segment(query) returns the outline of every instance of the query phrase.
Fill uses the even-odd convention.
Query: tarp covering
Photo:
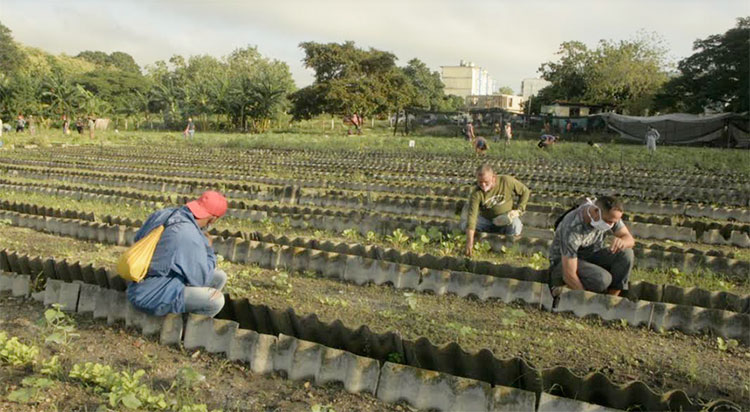
[[[729,121],[736,121],[747,117],[733,113],[726,113],[711,115],[674,114],[646,117],[620,115],[613,113],[600,114],[605,120],[608,127],[620,133],[621,137],[628,140],[640,142],[645,142],[645,134],[649,125],[655,127],[661,136],[659,142],[661,144],[692,144],[711,141],[722,138],[725,127],[729,125]]]

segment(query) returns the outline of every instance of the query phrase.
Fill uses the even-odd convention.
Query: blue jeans
[[[511,220],[511,224],[503,226],[497,226],[487,219],[480,215],[477,217],[477,222],[475,230],[478,232],[494,233],[506,235],[512,235],[517,236],[521,234],[523,227],[521,220],[517,217]]]
[[[206,287],[185,286],[184,292],[185,312],[205,315],[213,317],[220,312],[224,305],[224,298],[222,290],[226,283],[227,279],[226,273],[222,270],[217,268],[214,272],[212,282]]]

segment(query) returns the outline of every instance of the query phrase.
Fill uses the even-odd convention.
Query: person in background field
[[[498,142],[502,139],[501,138],[503,131],[500,125],[500,123],[496,122],[494,123],[493,134],[493,141]]]
[[[464,135],[467,141],[471,142],[473,143],[475,139],[475,135],[473,123],[469,120],[467,118],[464,128]]]
[[[157,245],[146,276],[140,283],[129,283],[127,290],[128,300],[138,309],[151,315],[160,316],[170,313],[192,313],[214,316],[219,313],[224,304],[224,297],[221,291],[226,283],[227,277],[226,273],[216,267],[216,257],[210,238],[203,231],[224,215],[227,209],[227,199],[221,194],[214,191],[206,191],[196,200],[191,201],[180,207],[160,210],[152,214],[136,234],[135,241],[139,240],[161,225],[166,225]]]
[[[33,116],[34,115],[30,115],[28,119],[28,127],[30,135],[34,136],[36,133],[36,122]]]
[[[541,136],[540,135],[540,140],[537,146],[540,148],[546,148],[554,144],[555,144],[558,139],[556,136],[552,135],[545,134]]]
[[[488,149],[488,144],[485,138],[484,138],[480,136],[478,137],[477,137],[474,143],[474,147],[476,155],[484,155],[485,153]]]
[[[509,145],[512,138],[512,131],[511,124],[508,120],[505,124],[504,128],[505,138],[505,145]]]
[[[653,153],[656,149],[656,142],[660,139],[660,135],[658,131],[653,126],[649,125],[647,129],[646,136],[645,134],[647,148],[649,152]]]
[[[82,119],[80,118],[78,118],[75,123],[75,127],[80,136],[81,133],[82,135],[84,125]]]
[[[95,137],[95,122],[93,117],[89,117],[88,120],[89,137],[92,139]]]
[[[461,223],[466,232],[466,246],[465,255],[472,256],[475,231],[494,233],[517,236],[521,234],[523,227],[520,217],[527,205],[531,192],[526,186],[511,176],[507,175],[498,176],[490,165],[486,164],[479,167],[476,172],[477,184],[469,197],[467,209],[466,221]],[[521,199],[516,203],[514,197],[517,196]]]
[[[550,286],[554,296],[559,295],[560,287],[564,285],[572,289],[619,295],[623,290],[627,290],[629,278],[634,262],[633,248],[636,242],[628,229],[622,221],[623,203],[615,197],[604,196],[598,199],[588,200],[582,205],[567,212],[556,223],[554,238],[549,251],[550,267]],[[610,232],[615,234],[610,247],[604,247],[604,236]]]
[[[593,140],[588,140],[587,143],[590,146],[597,150],[597,151],[601,153],[602,151],[601,145],[592,141]]]
[[[2,137],[3,131],[3,126],[4,128],[3,122],[1,117],[0,119],[0,137]]]
[[[25,129],[26,122],[23,115],[19,113],[16,124],[16,133],[23,132]]]
[[[63,119],[62,117],[63,123],[62,125],[63,135],[68,135],[70,134],[69,125],[69,121],[66,115],[63,115]]]
[[[188,117],[188,122],[185,129],[184,134],[186,137],[191,139],[194,137],[195,131],[195,125],[193,121],[192,117]]]

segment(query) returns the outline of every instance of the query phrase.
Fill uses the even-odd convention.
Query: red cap
[[[213,216],[220,217],[224,215],[227,209],[227,200],[221,193],[214,191],[206,191],[201,195],[199,199],[188,202],[186,205],[192,212],[196,219],[201,219]]]

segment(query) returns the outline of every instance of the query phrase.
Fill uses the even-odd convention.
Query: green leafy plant
[[[337,298],[332,298],[325,296],[327,297],[319,298],[319,302],[322,304],[330,306],[337,306],[348,307],[349,303],[349,302],[343,299]]]
[[[419,243],[426,244],[428,244],[431,240],[431,239],[428,235],[428,231],[423,227],[418,225],[415,229],[415,241]]]
[[[276,287],[278,289],[284,293],[288,294],[292,292],[293,288],[291,281],[290,275],[286,272],[281,271],[271,277],[272,281]]]
[[[51,308],[46,310],[44,314],[44,319],[47,331],[49,332],[45,339],[45,343],[53,343],[64,346],[69,344],[72,339],[79,336],[79,334],[75,333],[75,321],[61,310],[62,306],[59,304],[53,304]]]
[[[371,231],[368,231],[365,238],[367,242],[372,243],[373,243],[377,242],[378,238],[378,236],[375,232]]]
[[[0,361],[18,367],[29,366],[36,363],[36,358],[39,353],[39,349],[35,346],[26,345],[20,342],[17,337],[8,338],[6,332],[0,332]]]
[[[726,341],[722,338],[721,337],[717,337],[717,345],[719,350],[723,352],[736,348],[739,344],[737,340],[733,339],[726,340]]]
[[[418,301],[417,298],[414,293],[405,293],[403,294],[406,299],[405,299],[408,306],[411,310],[416,310],[418,305]]]
[[[475,242],[473,246],[474,251],[479,252],[485,254],[491,251],[491,246],[489,242],[483,241],[479,241],[481,242]]]
[[[408,242],[409,238],[400,228],[393,231],[391,235],[386,235],[386,241],[390,243],[395,247],[400,247],[404,245]]]
[[[331,405],[327,405],[315,404],[311,406],[311,412],[335,412],[335,410]]]
[[[386,360],[389,362],[402,364],[404,361],[403,357],[400,353],[396,352],[390,352],[392,353],[388,353]]]
[[[52,377],[58,377],[62,376],[63,371],[57,355],[55,355],[48,359],[42,361],[42,366],[40,370],[41,374]]]
[[[461,337],[477,335],[478,330],[472,327],[467,325],[463,325],[459,323],[451,322],[448,322],[445,326],[458,332]]]
[[[530,267],[536,270],[540,270],[547,266],[548,265],[548,261],[546,257],[540,252],[536,252],[531,256],[530,263]]]
[[[132,373],[126,371],[116,372],[109,366],[96,363],[87,362],[83,364],[75,364],[69,374],[70,378],[77,379],[85,383],[94,385],[96,391],[103,392],[108,399],[109,407],[116,408],[121,405],[127,409],[166,410],[169,406],[163,394],[155,394],[145,385],[139,382],[145,374],[145,370],[139,370]]]
[[[197,384],[205,381],[206,377],[191,367],[187,366],[179,369],[176,375],[175,385],[179,386],[178,387],[191,389]]]
[[[444,237],[442,232],[439,228],[435,226],[431,226],[428,230],[427,232],[427,236],[429,237],[431,241],[436,242],[438,243],[442,241]]]
[[[343,231],[342,233],[345,238],[351,241],[357,241],[359,238],[359,234],[357,230],[353,228],[351,228]]]
[[[511,310],[504,311],[502,315],[501,322],[504,326],[511,326],[515,325],[517,321],[526,316],[526,312],[520,309],[509,309]]]
[[[22,388],[10,392],[7,397],[9,401],[20,403],[29,403],[38,401],[42,392],[46,389],[54,385],[56,382],[48,378],[40,377],[27,377],[22,380]]]

